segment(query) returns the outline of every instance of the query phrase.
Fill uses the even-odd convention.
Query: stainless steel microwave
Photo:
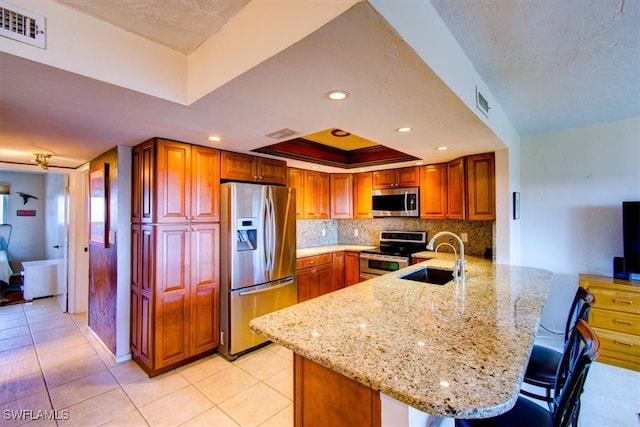
[[[372,190],[372,213],[374,217],[419,217],[419,187],[411,187],[409,188],[400,188],[392,189]]]

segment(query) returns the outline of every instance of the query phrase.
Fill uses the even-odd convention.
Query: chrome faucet
[[[465,267],[466,261],[464,255],[464,244],[462,240],[459,236],[454,233],[447,231],[442,231],[435,234],[431,239],[427,245],[426,249],[433,251],[435,240],[444,235],[448,235],[454,238],[458,241],[460,248],[460,257],[457,261],[455,258],[455,248],[454,251],[454,264],[453,275],[456,277],[460,276],[464,281],[465,275]]]

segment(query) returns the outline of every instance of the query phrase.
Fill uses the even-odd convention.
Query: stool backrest
[[[600,345],[598,337],[590,326],[583,319],[578,319],[570,334],[564,349],[563,355],[557,371],[555,392],[552,406],[554,415],[554,426],[563,427],[570,425],[579,409],[581,395],[588,372],[592,362],[599,355]]]
[[[568,340],[571,332],[578,319],[581,319],[588,323],[588,320],[590,309],[596,298],[584,288],[579,286],[572,302],[565,328],[565,334],[564,338],[565,344]]]

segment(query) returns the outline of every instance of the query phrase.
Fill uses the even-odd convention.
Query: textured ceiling
[[[0,161],[6,161],[6,153],[15,154],[17,161],[32,161],[32,152],[53,152],[52,164],[75,167],[118,144],[133,145],[155,135],[199,144],[214,129],[225,136],[220,148],[247,152],[273,142],[264,135],[285,127],[296,130],[300,136],[336,127],[431,162],[445,161],[460,155],[504,148],[490,131],[457,98],[367,2],[360,3],[284,51],[258,65],[187,107],[0,52]],[[522,135],[640,116],[640,2],[636,0],[431,0],[436,9],[518,131]],[[181,52],[190,52],[210,37],[249,2],[245,1],[163,0],[55,0]],[[353,96],[337,105],[329,104],[322,96],[328,89],[348,89]],[[416,129],[411,134],[399,135],[392,129],[410,124]],[[451,145],[450,152],[436,153],[434,146]],[[111,48],[107,43],[97,49]]]
[[[242,9],[251,0],[94,0],[55,0],[124,29],[183,53],[189,54],[208,38],[222,28],[226,22]]]
[[[469,0],[430,0],[520,134],[524,135],[636,116],[640,115],[640,0],[534,0],[520,1],[498,0],[473,1]]]

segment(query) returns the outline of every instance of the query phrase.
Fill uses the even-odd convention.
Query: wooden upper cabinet
[[[485,220],[492,220],[496,218],[495,207],[495,160],[493,152],[469,156],[451,161],[447,165],[448,204],[448,219]]]
[[[372,211],[372,200],[371,196],[372,188],[372,172],[362,172],[360,173],[353,174],[353,184],[354,218],[362,219],[369,218],[373,218]]]
[[[260,182],[267,184],[286,185],[287,181],[287,170],[286,161],[268,158],[257,157],[257,163],[256,168],[259,181]]]
[[[191,145],[167,140],[158,139],[156,143],[156,183],[157,187],[156,198],[156,217],[154,221],[159,223],[182,222],[190,220],[191,212],[190,198],[191,192]]]
[[[132,223],[141,223],[219,222],[219,205],[220,155],[218,150],[207,147],[203,147],[162,139],[153,139],[137,146],[133,149],[132,196]]]
[[[305,219],[329,219],[329,178],[328,173],[304,170],[303,174],[304,178],[304,193],[303,197],[304,215]]]
[[[419,169],[416,165],[415,167],[410,167],[377,171],[373,171],[373,189],[384,189],[410,187],[418,187],[420,183],[419,176]]]
[[[220,156],[220,152],[215,149],[199,146],[192,146],[191,165],[191,210],[190,219],[195,222],[219,222],[220,218],[219,212]]]
[[[295,168],[289,168],[288,175],[288,185],[296,189],[296,219],[329,219],[329,174],[323,172],[319,172]]]
[[[447,219],[447,163],[428,165],[420,167],[420,215],[422,219]]]
[[[223,180],[252,182],[268,184],[286,185],[288,176],[287,171],[286,162],[281,160],[253,156],[245,154],[226,151],[223,150],[221,160],[221,174],[220,178]]]
[[[149,223],[153,222],[154,206],[155,197],[154,196],[155,165],[154,146],[155,148],[154,140],[149,140],[133,148],[132,156],[132,223]]]
[[[353,218],[353,175],[349,173],[342,174],[330,174],[330,200],[331,218],[344,219]]]
[[[496,218],[495,199],[495,159],[493,153],[467,156],[467,178],[468,214],[467,218],[470,220],[492,220]]]
[[[296,211],[296,219],[304,219],[304,172],[302,169],[294,168],[288,168],[288,186],[295,189]]]
[[[448,219],[466,219],[466,200],[465,177],[465,158],[460,158],[447,163],[447,186],[448,190],[447,205]]]

